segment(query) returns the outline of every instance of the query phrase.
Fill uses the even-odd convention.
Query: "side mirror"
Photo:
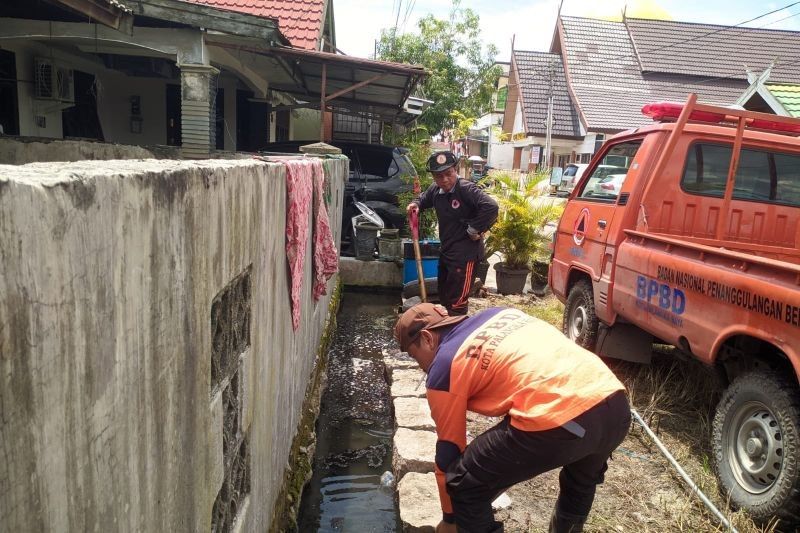
[[[555,167],[551,169],[550,181],[550,185],[554,187],[558,187],[562,181],[563,169],[559,167]]]

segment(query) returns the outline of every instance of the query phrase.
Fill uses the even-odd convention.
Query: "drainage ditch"
[[[338,327],[330,349],[327,376],[327,385],[322,397],[320,412],[316,427],[317,442],[312,477],[303,492],[298,520],[298,531],[393,533],[400,531],[400,523],[393,486],[383,486],[381,479],[384,473],[392,470],[392,446],[393,424],[388,384],[385,379],[382,350],[391,340],[391,333],[396,317],[397,294],[345,292],[337,318]]]

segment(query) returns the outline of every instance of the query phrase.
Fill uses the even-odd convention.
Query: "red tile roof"
[[[319,41],[322,35],[323,19],[326,0],[184,0],[190,3],[200,4],[220,9],[229,10],[262,17],[277,19],[281,33],[286,36],[294,47],[309,50],[318,50]]]

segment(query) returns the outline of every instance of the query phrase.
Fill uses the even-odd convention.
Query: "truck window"
[[[800,155],[795,155],[751,149],[742,149],[734,183],[733,199],[800,206]],[[732,151],[731,145],[702,144],[697,142],[690,147],[685,170],[681,183],[683,190],[689,193],[723,198]]]
[[[611,146],[604,156],[601,162],[594,169],[591,175],[583,181],[583,188],[579,194],[579,198],[611,202],[616,201],[630,167],[638,150],[642,144],[642,140],[636,140],[621,143]]]
[[[696,194],[720,197],[724,197],[732,150],[731,146],[703,144],[697,143],[690,147],[685,171],[681,184],[684,191]]]

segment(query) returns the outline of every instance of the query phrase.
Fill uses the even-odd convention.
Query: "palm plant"
[[[490,188],[490,192],[499,203],[498,219],[492,228],[486,242],[487,248],[490,254],[498,252],[502,255],[505,268],[509,270],[528,270],[532,262],[548,256],[550,239],[544,232],[544,227],[550,222],[558,220],[564,208],[548,197],[547,176],[534,175],[525,180],[506,172],[493,172],[487,178]]]

